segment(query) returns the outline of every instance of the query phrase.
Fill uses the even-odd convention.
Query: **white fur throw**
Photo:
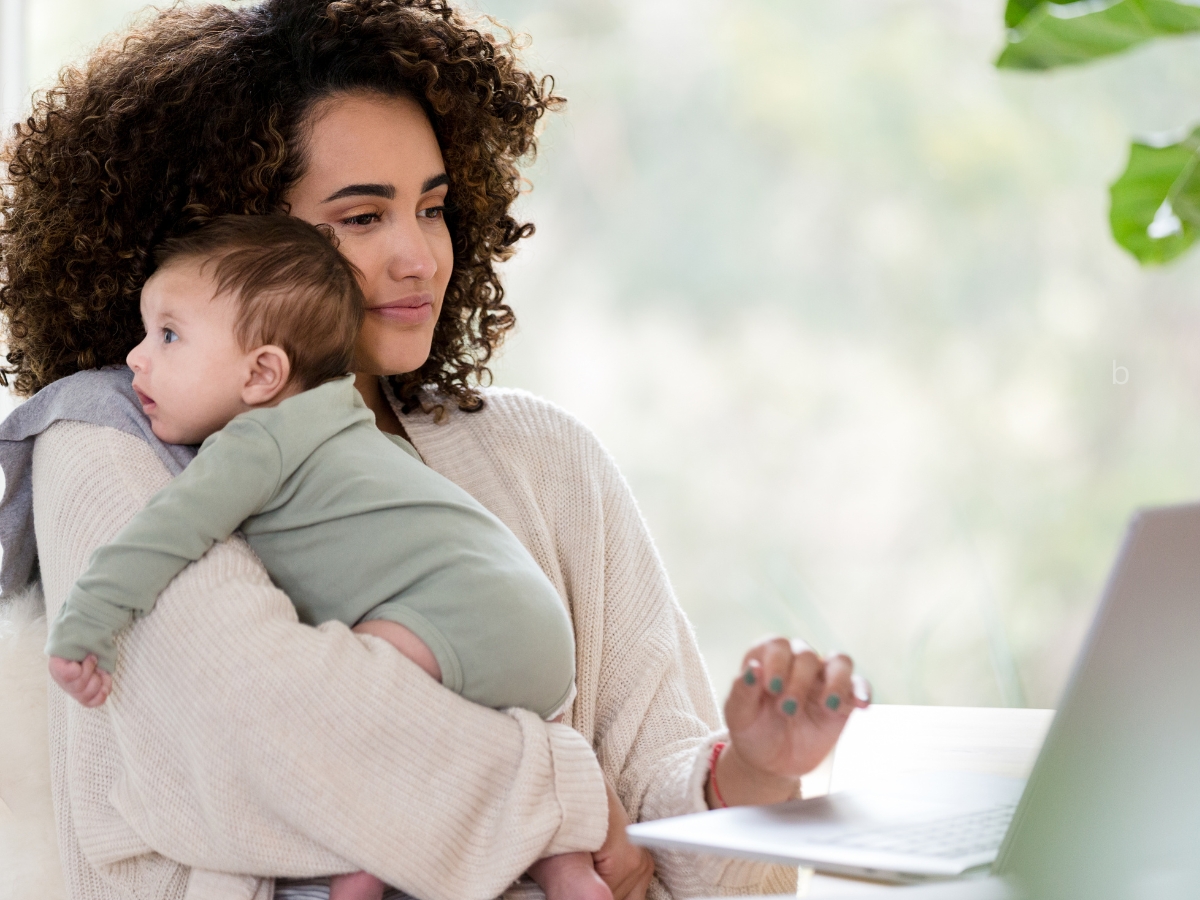
[[[65,900],[66,892],[61,871],[51,797],[47,713],[47,679],[43,649],[46,639],[46,623],[40,588],[35,588],[0,605],[0,900]]]

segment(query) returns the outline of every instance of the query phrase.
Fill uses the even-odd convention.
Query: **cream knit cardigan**
[[[525,710],[489,711],[446,691],[379,639],[354,635],[340,622],[306,628],[244,542],[237,537],[215,547],[172,582],[154,610],[121,637],[115,692],[100,710],[83,709],[51,686],[49,708],[52,783],[62,862],[71,898],[83,900],[270,900],[274,876],[312,876],[363,868],[427,900],[495,897],[538,856],[599,847],[606,831],[605,798],[598,760],[635,821],[702,810],[706,755],[720,727],[719,712],[691,632],[626,484],[608,454],[580,423],[550,404],[518,391],[490,390],[482,413],[404,416],[404,425],[427,463],[471,493],[514,531],[554,583],[574,619],[579,691],[566,725],[547,724]],[[51,619],[95,548],[110,539],[170,476],[146,443],[114,429],[62,421],[38,438],[33,459],[34,514],[47,612]],[[795,869],[660,852],[651,897],[795,892]]]

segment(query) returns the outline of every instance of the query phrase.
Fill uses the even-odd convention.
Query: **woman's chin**
[[[431,329],[429,334],[425,335],[409,332],[401,334],[378,335],[376,340],[369,340],[376,335],[363,335],[367,340],[361,338],[356,349],[355,369],[356,373],[383,376],[401,375],[418,370],[429,359],[432,337]]]
[[[365,359],[356,359],[354,368],[355,374],[382,377],[386,377],[403,375],[418,370],[427,360],[429,355],[427,347],[425,352],[416,352],[409,354],[391,354],[381,358],[377,356]]]

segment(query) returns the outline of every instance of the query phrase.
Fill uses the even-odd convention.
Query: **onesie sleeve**
[[[281,456],[276,442],[267,430],[252,420],[239,417],[207,440],[193,462],[182,473],[150,499],[111,542],[96,549],[88,567],[70,591],[50,629],[46,652],[52,656],[80,661],[94,652],[102,669],[113,673],[116,661],[115,635],[135,618],[151,611],[159,593],[190,563],[200,558],[212,545],[229,537],[245,519],[261,510],[276,492],[281,478]]]

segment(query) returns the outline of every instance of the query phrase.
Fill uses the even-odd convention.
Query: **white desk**
[[[829,760],[803,781],[805,796],[816,796],[830,789],[844,789],[864,778],[891,774],[900,777],[921,772],[953,770],[978,772],[1027,778],[1054,714],[1052,710],[1026,709],[895,706],[876,705],[865,711],[854,712],[834,754],[830,773]],[[800,895],[817,900],[841,896],[852,890],[862,893],[869,883],[801,872]],[[887,885],[869,885],[881,895],[893,889]]]

